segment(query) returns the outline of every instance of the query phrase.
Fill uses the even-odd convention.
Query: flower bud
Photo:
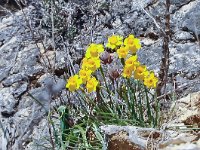
[[[111,79],[115,79],[119,77],[120,75],[120,73],[118,69],[114,67],[113,68],[109,68],[109,75]]]
[[[101,54],[100,59],[102,60],[103,64],[110,64],[113,60],[109,52],[105,51]]]

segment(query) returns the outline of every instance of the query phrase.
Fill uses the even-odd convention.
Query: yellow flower
[[[104,51],[104,48],[102,44],[96,44],[92,43],[92,45],[91,43],[87,49],[86,54],[85,53],[86,58],[95,57],[99,57],[99,54]]]
[[[150,75],[145,78],[144,79],[144,85],[145,85],[149,88],[156,88],[158,80],[157,76],[156,78],[153,72],[152,72],[149,74]]]
[[[90,77],[92,78],[88,79],[86,86],[88,93],[91,93],[92,91],[96,91],[96,88],[98,84],[98,82],[95,77]]]
[[[131,68],[130,67],[126,67],[126,65],[123,70],[122,76],[125,77],[130,78],[132,76],[132,72],[133,72]]]
[[[126,57],[128,53],[128,47],[121,46],[117,51],[117,53],[120,59],[121,58],[126,58]]]
[[[134,43],[134,39],[135,39],[134,35],[130,34],[126,39],[125,37],[124,44],[125,45],[133,45]]]
[[[137,79],[142,80],[140,81],[144,80],[145,77],[148,76],[149,72],[148,73],[147,69],[145,65],[141,65],[137,67],[134,73],[134,78]]]
[[[87,70],[81,69],[79,72],[79,76],[83,83],[85,84],[88,79],[90,78],[92,71],[91,70]]]
[[[129,51],[130,50],[132,54],[134,54],[138,51],[137,50],[141,48],[140,40],[139,39],[134,37],[134,35],[130,34],[132,35],[129,35],[126,39],[125,37],[124,44],[124,45],[129,47]]]
[[[125,61],[125,66],[130,68],[131,69],[133,70],[131,71],[135,71],[136,67],[140,65],[140,62],[137,61],[137,55],[133,55],[135,56],[132,56]]]
[[[85,70],[91,70],[93,72],[97,70],[100,66],[100,59],[98,58],[92,57],[90,58],[85,58],[83,59],[81,68]]]
[[[70,92],[71,90],[71,92],[76,90],[79,89],[80,85],[82,84],[82,80],[77,76],[79,75],[73,75],[75,76],[71,76],[68,80],[67,85],[66,83],[66,88],[70,89],[69,90]]]
[[[123,44],[122,39],[123,41],[123,37],[121,36],[113,35],[109,37],[108,40],[108,44],[107,42],[106,47],[113,49],[114,49],[118,46],[121,46]]]
[[[85,70],[89,70],[87,69],[87,65],[88,59],[87,58],[83,58],[81,65],[81,69]]]

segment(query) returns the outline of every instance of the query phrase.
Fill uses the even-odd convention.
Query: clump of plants
[[[60,140],[57,140],[60,146],[82,149],[98,149],[105,146],[104,139],[99,129],[101,125],[115,124],[118,125],[134,125],[144,127],[157,127],[159,119],[159,105],[156,99],[156,94],[154,89],[156,88],[158,80],[153,71],[148,70],[146,66],[138,61],[137,52],[141,47],[140,40],[131,33],[128,37],[124,38],[118,35],[113,35],[109,37],[105,46],[102,44],[92,43],[88,46],[84,57],[81,63],[79,72],[68,79],[66,85],[67,90],[74,95],[75,95],[79,102],[77,104],[66,106],[62,106],[59,108],[60,116],[60,132],[61,130]]]

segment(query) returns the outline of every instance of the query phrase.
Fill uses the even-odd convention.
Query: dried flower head
[[[101,59],[103,64],[110,64],[113,60],[109,52],[105,51],[102,53],[101,54],[100,59]]]
[[[120,75],[119,69],[115,68],[117,67],[113,67],[111,68],[110,66],[108,73],[109,71],[109,76],[111,79],[115,79],[119,77]]]

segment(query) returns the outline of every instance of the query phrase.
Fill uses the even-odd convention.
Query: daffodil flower
[[[141,65],[139,64],[141,63],[137,61],[137,55],[136,55],[129,57],[125,62],[125,66],[130,68],[131,69],[133,70],[131,71],[135,71],[137,66]]]
[[[122,45],[123,44],[122,39],[123,41],[123,37],[121,36],[115,35],[113,35],[109,37],[108,40],[108,44],[107,42],[106,47],[113,49],[115,49],[117,47]]]
[[[96,44],[92,43],[92,45],[91,43],[87,49],[86,54],[85,53],[86,58],[95,57],[99,57],[100,56],[100,52],[101,54],[104,50],[104,48],[102,44]]]
[[[91,77],[90,80],[89,78],[86,84],[86,86],[88,93],[90,93],[97,90],[96,89],[96,88],[98,84],[98,82],[95,77]]]
[[[100,69],[100,60],[101,59],[92,57],[90,58],[85,58],[83,59],[81,68],[85,70],[92,70],[90,71],[95,72],[99,67]]]
[[[79,76],[83,83],[85,84],[88,79],[90,78],[92,71],[91,70],[87,70],[81,69],[79,72]]]
[[[129,35],[126,39],[125,37],[124,44],[125,46],[129,47],[130,52],[133,54],[134,54],[138,51],[137,50],[141,48],[140,40],[139,39],[134,37],[134,35],[130,34],[132,35]]]
[[[71,91],[72,92],[79,89],[81,84],[82,84],[82,80],[77,76],[79,75],[73,75],[75,76],[71,76],[68,80],[66,86],[67,89],[68,87],[69,91]]]
[[[148,76],[149,72],[148,73],[147,68],[145,65],[141,65],[137,67],[134,73],[134,77],[135,79],[139,79],[139,80],[143,81],[146,76]]]
[[[126,65],[123,70],[122,76],[126,78],[130,78],[132,76],[132,72],[133,72],[131,68],[130,67],[126,67]]]
[[[156,78],[153,72],[152,72],[148,75],[150,76],[145,77],[144,80],[144,85],[145,85],[149,88],[156,88],[158,80],[157,76]]]
[[[128,47],[121,46],[117,51],[118,57],[121,58],[126,58],[126,57],[128,53]]]

